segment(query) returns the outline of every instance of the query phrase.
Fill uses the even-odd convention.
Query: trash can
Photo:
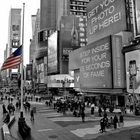
[[[33,107],[33,112],[36,113],[36,107]]]

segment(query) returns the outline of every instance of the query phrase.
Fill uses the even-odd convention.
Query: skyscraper
[[[13,8],[10,10],[9,19],[9,27],[8,34],[9,32],[8,36],[9,34],[8,41],[8,45],[11,49],[14,48],[18,48],[20,44],[21,32],[21,9],[17,9]]]
[[[40,9],[40,29],[42,30],[46,30],[46,29],[48,30],[57,28],[56,27],[56,0],[41,0]]]
[[[8,52],[7,57],[9,57],[11,53],[15,51],[21,44],[21,9],[19,8],[11,8],[9,15],[9,19],[8,32],[8,48],[7,46],[8,50],[7,48]],[[11,70],[12,69],[8,70],[10,69],[7,70],[7,75],[9,83],[9,84],[14,90],[18,89],[18,85],[17,80],[14,80],[11,78],[13,73],[13,69]],[[14,74],[18,75],[17,67]]]

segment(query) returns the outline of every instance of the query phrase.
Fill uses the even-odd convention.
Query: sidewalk
[[[31,138],[26,139],[29,140],[53,140],[51,139],[56,140],[54,139],[61,140],[82,140],[79,137],[68,131],[64,128],[56,124],[48,119],[44,117],[39,114],[36,114],[35,116],[35,120],[36,121],[32,122],[30,120],[29,114],[24,114],[26,119],[26,123],[31,127]],[[12,136],[19,140],[19,136],[17,132],[18,130],[18,122],[19,114],[16,113],[16,121],[14,125],[12,126],[11,131]]]
[[[37,107],[37,112],[35,115],[35,119],[34,123],[30,121],[30,114],[28,113],[24,113],[24,116],[26,120],[26,122],[31,128],[31,136],[33,137],[26,139],[29,140],[79,140],[83,139],[88,140],[92,140],[97,137],[105,134],[98,133],[100,128],[99,123],[100,117],[94,117],[90,115],[90,109],[91,108],[86,108],[86,113],[88,113],[89,115],[90,116],[86,117],[86,122],[84,123],[81,122],[81,117],[74,117],[70,114],[66,115],[68,116],[63,116],[63,114],[61,113],[57,113],[56,110],[51,109],[53,108],[46,107],[46,105],[41,103],[36,104],[36,102],[35,102],[31,105]],[[132,119],[130,118],[129,120],[125,120],[124,127],[125,128],[121,128],[117,129],[117,131],[119,130],[120,131],[124,129],[129,129],[129,127],[134,127],[138,125],[140,125],[140,120],[136,119],[138,120],[133,119],[134,116],[135,118],[135,115],[131,114],[128,111],[128,116],[132,116]],[[11,132],[14,137],[19,140],[22,140],[19,138],[18,131],[18,120],[20,113],[21,112],[15,112],[16,120],[14,124],[11,129]],[[115,133],[114,129],[107,129],[107,132]],[[120,110],[115,110],[116,113],[120,112],[118,111]],[[97,110],[94,111],[97,113]]]

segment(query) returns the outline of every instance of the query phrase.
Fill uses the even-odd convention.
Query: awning
[[[124,93],[124,89],[81,89],[81,92],[88,93],[85,95],[93,95],[91,94],[96,95],[104,94],[109,95],[123,95]]]

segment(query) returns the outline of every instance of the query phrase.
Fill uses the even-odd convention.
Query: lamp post
[[[64,79],[62,81],[62,85],[64,93],[65,98],[66,100],[66,77],[64,77]]]

